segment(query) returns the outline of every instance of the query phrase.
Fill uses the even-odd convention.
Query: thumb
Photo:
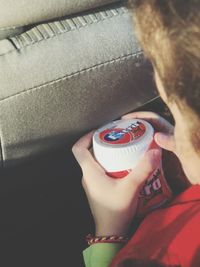
[[[127,180],[130,180],[134,181],[134,185],[139,186],[143,184],[143,183],[152,173],[160,164],[161,158],[161,149],[157,149],[151,149],[145,153],[145,154],[141,159],[139,163],[138,163],[127,177]]]
[[[157,144],[162,148],[169,151],[174,152],[175,150],[175,142],[174,135],[162,133],[160,132],[155,134],[154,138]]]

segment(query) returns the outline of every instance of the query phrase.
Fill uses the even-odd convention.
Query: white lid
[[[130,120],[120,120],[112,122],[102,127],[95,132],[93,136],[93,149],[94,155],[96,159],[102,166],[107,172],[114,172],[126,170],[131,169],[139,162],[141,158],[148,149],[153,140],[154,130],[152,126],[147,122],[143,120],[139,119],[132,119]]]

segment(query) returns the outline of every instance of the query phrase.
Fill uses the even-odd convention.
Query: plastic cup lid
[[[93,149],[94,155],[96,159],[102,166],[107,172],[114,172],[131,169],[135,167],[149,147],[153,140],[154,130],[152,126],[147,122],[143,120],[139,119],[133,119],[131,120],[120,120],[112,122],[102,127],[95,132],[93,136]]]

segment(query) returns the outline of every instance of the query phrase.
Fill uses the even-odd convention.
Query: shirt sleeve
[[[83,251],[83,255],[85,264],[86,267],[108,267],[112,261],[112,260],[117,253],[123,246],[122,244],[108,243],[98,243],[90,246],[90,247]]]

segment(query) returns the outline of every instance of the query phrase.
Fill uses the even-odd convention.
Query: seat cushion
[[[117,2],[119,0],[44,0],[40,1],[36,0],[28,1],[30,0],[0,0],[0,39],[3,39],[6,35],[11,34],[13,35],[16,31],[24,26],[37,23],[42,21],[46,21],[64,16],[97,7],[105,5],[113,2]]]
[[[155,96],[151,70],[147,61],[146,61],[135,37],[131,18],[129,13],[123,5],[102,9],[70,18],[49,23],[41,24],[27,32],[7,40],[0,40],[0,135],[2,152],[0,156],[4,166],[29,158],[44,151],[65,145],[66,149],[73,144],[77,138],[86,132],[120,116],[140,106]]]

